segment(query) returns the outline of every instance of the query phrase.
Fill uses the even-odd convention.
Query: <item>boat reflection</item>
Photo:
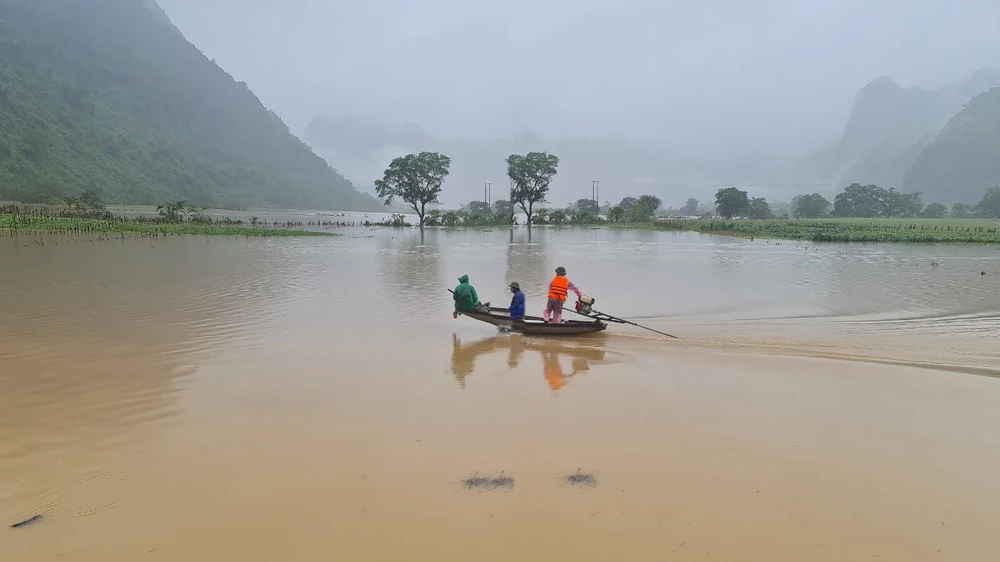
[[[483,339],[464,345],[457,335],[453,334],[453,350],[451,362],[451,370],[460,387],[465,389],[465,379],[475,371],[475,362],[478,357],[507,349],[507,364],[510,369],[517,368],[522,361],[525,351],[534,351],[540,353],[544,377],[550,389],[557,391],[567,384],[570,378],[590,370],[592,362],[600,363],[604,361],[606,352],[602,349],[569,345],[527,337],[518,334],[500,335]],[[570,360],[568,372],[563,363],[562,356],[568,356]]]

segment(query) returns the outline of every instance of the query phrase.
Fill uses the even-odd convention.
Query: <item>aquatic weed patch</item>
[[[514,485],[514,478],[507,476],[503,470],[497,475],[492,477],[480,475],[478,471],[471,476],[461,481],[462,486],[469,489],[483,489],[494,490],[500,488],[511,489]]]
[[[479,475],[478,471],[471,476],[462,480],[461,482],[463,486],[471,489],[474,488],[480,488],[484,487],[488,484],[490,479],[487,477]]]
[[[203,219],[183,221],[167,221],[160,218],[140,216],[134,217],[117,216],[105,211],[38,210],[12,206],[0,207],[0,235],[35,234],[118,234],[130,233],[140,237],[150,237],[176,235],[218,235],[263,237],[286,236],[337,236],[338,234],[317,231],[301,230],[302,223],[288,222],[284,223],[276,222],[270,223],[254,220],[249,223],[227,219]]]
[[[512,488],[514,485],[514,479],[511,477],[504,474],[502,471],[497,477],[491,478],[488,485],[494,488]]]
[[[597,484],[596,476],[592,473],[583,473],[579,467],[576,472],[562,477],[563,482],[572,486],[580,486],[595,487]]]
[[[1000,220],[980,219],[819,219],[797,220],[780,219],[768,220],[661,220],[654,223],[659,229],[680,230],[754,238],[767,238],[821,242],[925,243],[978,244],[1000,244]]]

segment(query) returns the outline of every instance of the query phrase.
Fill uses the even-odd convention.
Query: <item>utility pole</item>
[[[599,214],[600,210],[599,197],[599,181],[593,179],[592,184],[592,199],[595,203]]]
[[[487,186],[487,197],[486,204],[487,202],[487,207],[489,207],[491,203],[491,189],[492,183],[488,181]]]
[[[510,182],[510,201],[509,199],[511,209],[510,212],[510,223],[513,228],[515,218],[514,201],[514,182],[512,179]]]

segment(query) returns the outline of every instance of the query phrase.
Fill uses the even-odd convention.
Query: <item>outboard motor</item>
[[[593,305],[595,301],[594,297],[582,296],[576,303],[576,312],[587,315],[591,314]]]

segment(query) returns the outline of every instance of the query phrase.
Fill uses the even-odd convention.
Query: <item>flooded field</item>
[[[155,241],[49,237],[45,246],[0,241],[0,560],[177,561],[368,560],[770,560],[989,560],[996,557],[995,527],[1000,518],[1000,345],[1000,252],[991,247],[782,244],[678,233],[594,229],[455,231],[359,228],[325,239],[162,238]],[[467,317],[452,318],[450,289],[467,273],[482,299],[505,307],[510,280],[524,288],[529,315],[542,313],[545,286],[559,264],[599,309],[679,336],[675,341],[629,326],[613,325],[597,336],[562,339],[511,336]]]

